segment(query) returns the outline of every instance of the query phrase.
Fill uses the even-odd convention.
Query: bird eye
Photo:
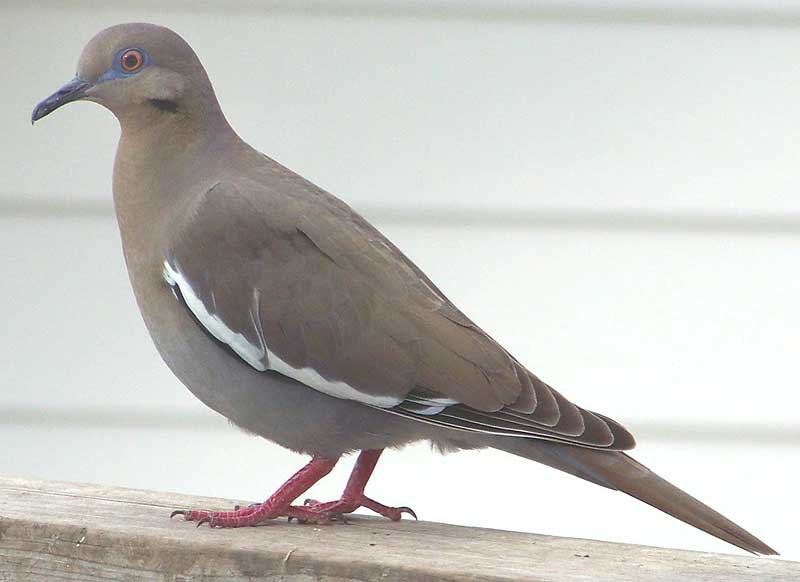
[[[121,69],[127,73],[133,73],[139,70],[142,66],[144,62],[144,56],[141,51],[134,49],[130,49],[123,53],[120,58]]]

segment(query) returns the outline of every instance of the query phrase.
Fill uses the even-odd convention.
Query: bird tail
[[[610,489],[619,490],[709,534],[754,554],[777,555],[776,551],[735,523],[667,481],[625,453],[614,451],[605,451],[530,439],[504,439],[495,445],[499,449],[548,465]]]

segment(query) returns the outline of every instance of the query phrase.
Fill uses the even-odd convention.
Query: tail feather
[[[625,453],[599,450],[547,442],[516,439],[503,439],[496,447],[508,452],[537,461],[603,486],[621,491],[713,536],[754,554],[777,555],[775,550],[727,518],[670,483]]]

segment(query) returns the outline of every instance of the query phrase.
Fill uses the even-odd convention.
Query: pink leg
[[[338,460],[319,457],[313,457],[310,462],[296,473],[263,503],[227,512],[216,512],[201,510],[175,510],[170,516],[181,515],[188,521],[198,520],[198,527],[206,522],[212,527],[240,527],[254,525],[262,521],[284,515],[304,521],[325,522],[330,521],[330,514],[326,512],[315,512],[308,508],[290,506],[291,502],[301,495],[332,470]]]
[[[350,513],[363,506],[394,521],[400,520],[403,513],[408,513],[416,519],[417,517],[413,510],[407,507],[389,507],[372,500],[364,495],[365,488],[383,451],[384,450],[365,450],[360,453],[340,500],[322,503],[307,499],[305,503],[306,510],[329,516]]]

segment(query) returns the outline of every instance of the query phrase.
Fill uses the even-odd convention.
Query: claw
[[[198,527],[198,528],[205,523],[209,523],[210,527],[213,527],[213,518],[209,517],[203,517],[202,519],[198,520],[196,527]]]
[[[292,523],[292,520],[296,520],[299,524],[302,524],[307,523],[307,520],[294,516],[288,516],[287,519],[288,523]]]
[[[177,515],[181,515],[185,517],[187,513],[187,511],[185,510],[174,510],[170,515],[170,519],[171,519]]]
[[[306,498],[303,503],[306,506],[314,505],[318,505],[320,502],[314,499],[310,498]]]
[[[246,508],[251,509],[259,506],[263,504],[261,503],[249,503]],[[238,504],[237,503],[234,507],[233,511],[239,511],[243,509],[242,505]]]
[[[418,520],[418,518],[415,512],[409,507],[405,506],[402,506],[397,508],[398,510],[401,514],[406,513],[410,515],[416,520]]]

